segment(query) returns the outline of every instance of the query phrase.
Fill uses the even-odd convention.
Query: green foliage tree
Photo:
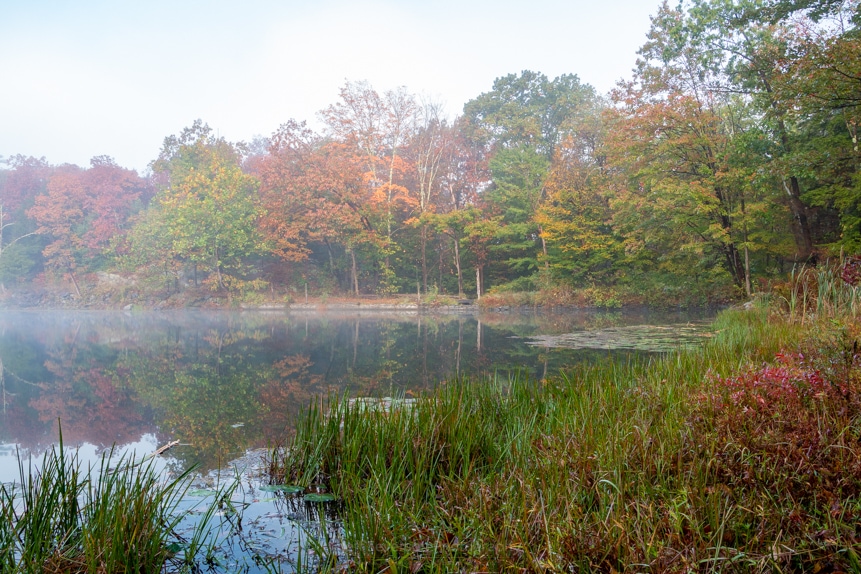
[[[10,169],[0,170],[0,293],[5,289],[4,284],[22,279],[30,275],[41,264],[41,251],[44,245],[36,236],[36,223],[27,216],[27,211],[33,204],[38,195],[46,193],[47,183],[53,169],[45,160],[18,155],[4,160]]]
[[[576,75],[564,75],[552,80],[539,73],[525,71],[518,75],[510,75],[496,79],[492,90],[467,103],[464,108],[464,129],[468,137],[484,149],[492,180],[482,199],[498,222],[497,241],[493,248],[498,258],[506,262],[510,269],[499,273],[527,276],[536,272],[547,257],[545,236],[535,215],[546,195],[545,185],[557,147],[580,119],[595,109],[597,97],[592,87],[581,83]]]
[[[604,167],[603,158],[595,158],[596,148],[590,146],[584,150],[574,136],[559,147],[546,183],[546,198],[536,214],[536,221],[542,231],[542,236],[548,247],[547,260],[554,275],[568,284],[579,285],[596,282],[612,283],[618,271],[618,263],[625,259],[621,237],[612,226],[612,212],[607,191],[609,178]]]
[[[594,89],[586,84],[582,84],[577,76],[572,74],[563,75],[551,80],[542,74],[527,70],[518,75],[512,74],[496,79],[490,92],[484,93],[464,105],[464,130],[469,138],[482,144],[491,151],[500,148],[530,146],[550,160],[553,155],[555,148],[564,138],[570,121],[581,113],[584,107],[591,106],[596,97]]]
[[[484,200],[492,214],[498,217],[499,226],[495,235],[498,242],[492,248],[497,260],[505,261],[511,270],[521,275],[530,275],[538,269],[540,256],[547,253],[542,230],[535,216],[545,193],[545,181],[550,169],[550,161],[543,155],[539,154],[534,147],[524,146],[502,148],[491,159],[489,165],[494,184],[485,194]]]
[[[786,121],[796,127],[796,151],[790,159],[807,191],[804,199],[826,214],[837,213],[840,235],[832,242],[835,248],[856,252],[861,248],[861,152],[859,148],[858,128],[861,121],[861,42],[858,2],[816,5],[809,9],[807,17],[795,16],[793,28],[784,32],[784,41],[793,57],[782,69],[774,88],[778,98],[787,101]]]
[[[260,285],[260,281],[247,279],[247,260],[261,251],[262,241],[257,230],[257,220],[260,214],[257,198],[258,180],[242,171],[240,150],[222,138],[215,137],[209,127],[198,120],[179,135],[166,138],[160,156],[152,165],[159,189],[149,223],[151,231],[161,233],[154,241],[161,244],[161,251],[176,260],[202,266],[210,271],[208,281],[214,289],[225,289],[229,292]]]

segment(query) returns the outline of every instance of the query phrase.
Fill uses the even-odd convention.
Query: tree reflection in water
[[[572,351],[529,346],[522,337],[581,329],[590,322],[622,324],[644,320],[625,316],[504,314],[483,316],[481,322],[462,316],[361,316],[180,312],[127,314],[112,312],[4,312],[0,317],[0,443],[37,454],[57,439],[57,420],[62,421],[64,439],[68,445],[92,444],[99,450],[140,441],[143,435],[154,435],[159,445],[178,439],[182,446],[171,451],[179,468],[196,463],[207,469],[219,467],[251,448],[267,446],[284,439],[298,412],[316,397],[334,392],[360,396],[414,395],[452,377],[526,369],[538,379],[572,362],[606,356],[606,351]]]

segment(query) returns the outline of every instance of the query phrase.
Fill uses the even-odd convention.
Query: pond
[[[160,469],[174,474],[195,465],[199,476],[192,492],[203,501],[220,472],[234,461],[251,461],[253,452],[282,441],[300,411],[317,397],[333,393],[372,397],[414,396],[452,377],[520,372],[539,380],[576,362],[598,360],[614,354],[662,352],[697,342],[710,318],[709,314],[639,312],[485,313],[480,316],[358,313],[214,312],[0,312],[0,483],[18,480],[18,456],[36,456],[57,442],[60,426],[65,444],[77,448],[82,461],[92,461],[112,447],[144,457],[164,445],[178,443],[157,460]],[[242,466],[244,481],[238,493],[249,508],[245,524],[255,524],[263,532],[285,532],[305,520],[307,529],[320,528],[314,510],[278,493],[259,491],[262,479],[255,474],[259,461]],[[273,553],[289,553],[296,543],[265,534]],[[243,571],[263,571],[247,565]]]

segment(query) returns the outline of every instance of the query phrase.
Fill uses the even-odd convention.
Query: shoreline
[[[551,312],[566,313],[585,312],[611,312],[615,311],[720,309],[728,307],[729,301],[715,301],[690,304],[674,300],[648,302],[637,298],[620,298],[611,305],[598,303],[582,298],[560,298],[536,297],[536,293],[508,293],[504,295],[490,294],[480,300],[452,295],[427,295],[421,298],[414,294],[342,296],[291,297],[286,295],[279,299],[275,294],[250,300],[241,300],[200,288],[186,290],[166,296],[145,295],[137,292],[126,292],[103,284],[89,286],[81,296],[66,290],[42,286],[27,290],[7,290],[0,293],[0,311],[121,311],[126,312],[149,311],[173,311],[286,312],[298,314],[336,312],[378,313],[416,315],[451,315],[472,316],[484,313]]]
[[[237,306],[214,305],[208,306],[143,306],[139,305],[111,306],[21,306],[0,304],[0,312],[29,313],[122,313],[126,314],[187,312],[192,313],[250,313],[296,315],[333,314],[347,313],[364,315],[427,316],[469,316],[542,313],[564,315],[582,313],[628,313],[690,311],[718,311],[734,306],[728,305],[686,306],[672,305],[627,305],[611,309],[595,306],[555,305],[521,305],[487,306],[473,304],[465,305],[447,305],[368,303],[358,301],[354,302],[285,304],[241,304]]]

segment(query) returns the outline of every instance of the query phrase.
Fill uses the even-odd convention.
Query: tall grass
[[[75,452],[65,448],[61,440],[59,445],[46,452],[38,468],[19,458],[20,484],[0,484],[0,571],[19,574],[54,573],[152,573],[193,570],[196,549],[182,549],[173,536],[174,529],[183,517],[176,507],[187,488],[187,472],[165,483],[153,467],[153,460],[137,462],[125,456],[113,461],[112,451],[103,455],[97,467],[84,469]],[[197,529],[204,530],[209,526],[202,520]]]
[[[408,405],[385,411],[333,396],[310,407],[287,449],[273,454],[273,480],[327,487],[343,498],[343,547],[329,550],[349,555],[349,567],[366,572],[645,572],[731,572],[848,569],[861,573],[855,518],[861,514],[861,451],[861,402],[852,397],[861,396],[858,356],[844,357],[847,341],[822,336],[806,357],[822,355],[819,363],[798,359],[776,371],[762,366],[801,344],[819,324],[785,321],[762,306],[753,310],[725,312],[715,323],[715,337],[702,348],[659,357],[577,366],[557,379],[541,383],[521,377],[450,381]],[[805,395],[806,384],[821,380],[843,379],[845,392],[829,392],[836,384]],[[780,386],[778,395],[756,393]],[[832,479],[806,479],[831,472]],[[839,464],[840,479],[829,468]]]
[[[801,322],[831,317],[846,317],[857,318],[861,309],[861,285],[859,285],[861,262],[858,258],[842,258],[836,262],[828,262],[818,267],[803,266],[792,270],[788,283],[780,295],[785,304],[790,319]]]

